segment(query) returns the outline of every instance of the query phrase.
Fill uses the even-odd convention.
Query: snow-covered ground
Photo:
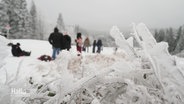
[[[51,55],[52,51],[52,48],[48,41],[30,40],[7,40],[0,36],[0,43],[2,47],[0,47],[0,57],[2,61],[0,63],[0,104],[184,104],[184,59],[169,55],[167,48],[168,46],[165,42],[157,43],[156,42],[147,28],[144,24],[134,25],[134,40],[138,43],[140,47],[132,47],[132,38],[127,41],[117,27],[113,27],[110,32],[119,47],[116,53],[114,51],[114,47],[104,47],[101,54],[93,54],[90,47],[90,52],[88,53],[83,52],[82,56],[78,56],[74,45],[70,51],[63,51],[58,55],[56,60],[49,62],[40,61],[37,58],[42,55]],[[7,42],[20,43],[22,49],[32,52],[30,57],[13,57],[10,52],[11,48],[6,46]]]

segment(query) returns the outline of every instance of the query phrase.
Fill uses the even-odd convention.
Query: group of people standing
[[[95,51],[98,53],[101,53],[101,51],[103,48],[102,47],[103,45],[101,40],[99,39],[96,43],[96,39],[95,41],[94,39],[92,52],[95,53]],[[96,47],[97,47],[97,51],[96,51]]]
[[[65,32],[63,36],[63,33],[59,32],[58,28],[56,28],[58,27],[54,28],[54,32],[50,34],[49,39],[48,39],[50,44],[51,44],[53,49],[52,58],[54,60],[61,50],[67,49],[69,51],[71,47],[71,37],[66,33]],[[76,54],[79,56],[81,55],[82,51],[86,51],[89,52],[90,42],[89,38],[87,36],[85,40],[84,39],[84,44],[82,40],[82,35],[81,33],[77,33],[76,40],[75,38],[76,45],[76,49],[78,53]],[[97,41],[97,43],[95,39],[93,43],[93,48],[92,52],[95,53],[95,50],[97,46],[97,50],[96,52],[99,53],[101,52],[102,46],[102,41],[100,40]]]
[[[82,40],[81,33],[79,33],[78,32],[76,41],[77,51],[79,51],[81,53],[82,50],[86,52],[89,52],[89,47],[91,46],[89,38],[87,36],[86,39],[85,38],[84,42],[82,45]],[[97,53],[95,52],[100,53],[101,52],[103,44],[102,43],[101,39],[99,39],[96,43],[96,40],[94,40],[93,44],[92,53]],[[97,46],[97,50],[96,52],[96,48]]]
[[[56,26],[56,28],[54,28],[54,32],[50,34],[48,41],[49,41],[49,42],[52,46],[53,51],[52,56],[53,61],[56,57],[56,55],[58,55],[61,50],[67,49],[69,52],[69,50],[71,47],[71,37],[66,33],[65,32],[63,36],[63,33],[59,32],[59,30]]]

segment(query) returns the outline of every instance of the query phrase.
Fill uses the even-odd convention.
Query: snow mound
[[[7,46],[9,42],[9,40],[2,36],[0,36],[0,47],[1,45],[0,50],[0,60],[1,60],[0,64],[0,68],[3,66],[4,62],[4,58],[8,56],[8,46]]]
[[[7,69],[1,68],[6,64],[4,60],[9,54],[8,53],[8,46],[6,45],[10,42],[5,38],[6,37],[0,36],[0,61],[1,59],[0,64],[0,70],[2,74],[6,74],[5,71]],[[0,90],[0,102],[3,102],[7,104],[10,103],[10,99],[9,101],[10,97],[10,93],[9,95],[10,90],[9,86],[2,84],[2,82],[0,82],[0,87],[1,85]]]

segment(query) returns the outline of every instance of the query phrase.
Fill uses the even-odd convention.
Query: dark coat
[[[93,43],[93,47],[97,46],[96,45],[96,40],[94,40]]]
[[[93,42],[93,48],[92,52],[95,53],[96,41],[95,39]]]
[[[67,49],[68,51],[71,47],[71,37],[68,35],[64,35],[63,38],[63,43],[62,41],[63,45],[63,48],[61,49]]]
[[[12,45],[12,47],[11,51],[13,56],[19,56],[19,54],[17,50],[17,45]]]
[[[61,42],[63,41],[63,34],[58,32],[54,32],[52,33],[51,33],[48,40],[51,45],[56,48],[61,48],[62,47],[61,44],[62,46]]]
[[[23,50],[18,46],[20,45],[12,45],[12,50],[11,51],[13,56],[18,56],[16,57],[23,56],[30,56],[31,52],[27,52]]]
[[[67,42],[66,41],[67,44],[66,45],[67,49],[70,49],[71,47],[71,37],[69,35],[65,35],[65,38]]]
[[[98,40],[96,45],[98,46],[96,47],[102,47],[102,45],[103,45],[101,40]]]

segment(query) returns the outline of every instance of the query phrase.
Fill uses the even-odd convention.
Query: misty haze
[[[184,0],[0,0],[0,104],[184,104],[184,12]]]
[[[110,28],[114,25],[116,25],[121,28],[125,28],[130,27],[132,22],[133,22],[137,23],[142,22],[149,26],[151,28],[156,28],[177,27],[183,25],[184,21],[184,13],[183,15],[182,11],[184,8],[184,1],[182,0],[149,0],[46,0],[48,1],[40,0],[35,0],[37,7],[45,16],[50,23],[54,24],[56,21],[59,13],[63,13],[64,22],[67,24],[78,24],[84,28],[94,30],[104,30],[109,31]]]

